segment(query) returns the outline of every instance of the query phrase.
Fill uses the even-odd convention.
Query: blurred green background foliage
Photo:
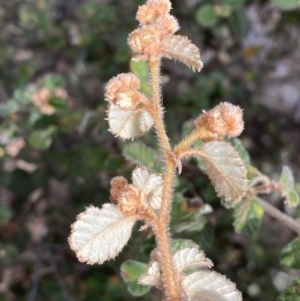
[[[136,164],[145,165],[151,170],[160,172],[161,159],[153,132],[133,142],[116,140],[107,130],[106,114],[107,104],[103,98],[105,84],[112,76],[131,70],[141,76],[143,92],[149,93],[147,65],[130,63],[131,54],[126,42],[128,34],[136,27],[135,13],[142,0],[0,0],[0,210],[0,301],[29,301],[162,300],[161,292],[154,290],[142,297],[133,297],[131,293],[140,295],[149,289],[136,285],[136,279],[145,267],[141,264],[130,274],[124,260],[135,260],[146,263],[155,244],[151,231],[138,232],[137,226],[127,247],[116,259],[102,266],[90,266],[78,262],[67,241],[74,218],[90,204],[97,206],[109,201],[109,181],[113,176],[123,175],[128,178]],[[300,13],[298,0],[174,0],[172,13],[177,17],[181,26],[179,34],[188,36],[200,49],[204,67],[200,74],[195,74],[180,64],[164,60],[162,74],[167,131],[174,144],[190,132],[192,122],[200,113],[223,101],[229,101],[244,108],[245,129],[240,139],[250,155],[252,164],[273,179],[278,181],[283,165],[290,165],[296,178],[295,191],[299,192],[300,144],[300,46],[299,31]],[[254,228],[240,223],[234,225],[234,213],[221,204],[198,162],[192,160],[185,163],[182,176],[177,178],[171,229],[175,239],[193,239],[214,262],[216,270],[228,276],[242,292],[245,301],[272,301],[299,276],[299,243],[292,232],[266,215],[262,218],[260,208],[254,201],[247,213],[255,219]],[[278,196],[268,195],[266,200],[296,218],[300,218],[300,210],[288,208]],[[279,301],[299,300],[299,279]]]

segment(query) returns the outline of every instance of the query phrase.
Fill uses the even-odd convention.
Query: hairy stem
[[[284,224],[299,235],[300,235],[300,223],[299,223],[295,220],[289,216],[285,214],[264,200],[260,198],[258,198],[259,201],[263,206],[266,212],[267,213],[278,220]]]
[[[176,301],[180,301],[181,297],[181,291],[177,273],[174,268],[172,260],[172,254],[170,244],[169,231],[168,233],[170,216],[173,186],[175,171],[175,163],[172,157],[172,152],[168,137],[166,133],[163,121],[163,109],[161,105],[160,76],[160,59],[149,62],[150,67],[152,90],[152,109],[151,111],[154,121],[158,138],[162,147],[165,159],[165,165],[163,185],[162,205],[160,211],[159,219],[154,229],[157,243],[161,256],[161,262],[163,274],[164,286],[168,300]]]

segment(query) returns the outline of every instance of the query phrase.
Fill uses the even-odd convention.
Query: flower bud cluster
[[[143,94],[138,91],[140,85],[140,81],[134,74],[130,73],[123,73],[111,79],[108,83],[106,87],[106,92],[105,97],[106,101],[119,106],[121,108],[128,109],[135,108],[139,104],[146,101],[147,99]]]
[[[169,0],[148,0],[147,3],[139,7],[136,17],[140,23],[140,27],[132,32],[129,37],[128,43],[133,52],[141,54],[143,58],[148,60],[152,57],[160,57],[162,54],[162,44],[165,37],[173,34],[179,29],[179,25],[177,21],[174,17],[169,14],[171,8],[171,4]]]
[[[212,133],[211,137],[217,138],[220,136],[236,137],[240,135],[244,128],[243,116],[243,112],[241,108],[229,103],[225,102],[220,104],[211,110],[206,112],[205,111],[196,119],[195,124],[197,128],[203,128]]]
[[[153,119],[149,112],[146,110],[145,105],[149,103],[148,98],[140,92],[138,90],[140,86],[140,81],[133,73],[122,73],[110,80],[106,87],[105,100],[109,102],[109,109],[107,112],[110,130],[114,134],[124,139],[131,139],[140,136],[150,129],[153,125]]]
[[[111,181],[110,198],[111,202],[117,205],[119,209],[125,216],[146,212],[150,207],[155,210],[159,210],[161,205],[162,185],[162,179],[161,175],[153,174],[149,173],[147,169],[142,167],[137,167],[132,174],[132,179],[133,183],[129,184],[125,178],[121,176],[114,177]]]
[[[44,88],[41,88],[32,94],[31,98],[32,102],[35,106],[37,106],[40,112],[45,115],[50,115],[54,114],[55,110],[55,108],[54,107],[50,105],[49,101],[50,101],[52,97],[56,97],[65,99],[69,97],[65,89],[61,88],[56,89],[54,92],[50,91],[48,88],[42,87]]]
[[[117,204],[117,205],[119,209],[125,216],[135,214],[140,204],[140,197],[138,189],[133,185],[128,184],[127,180],[123,177],[121,176],[117,176],[111,180],[110,198],[113,203]]]

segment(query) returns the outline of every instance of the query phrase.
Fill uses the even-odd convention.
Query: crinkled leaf
[[[181,62],[189,67],[194,70],[200,71],[202,69],[203,65],[200,57],[200,53],[198,48],[194,44],[189,41],[187,37],[178,35],[168,35],[163,39],[162,44],[162,48],[163,56],[167,58],[177,60]]]
[[[163,286],[161,275],[161,272],[159,264],[157,261],[154,261],[150,262],[148,270],[146,274],[142,275],[139,279],[139,283],[140,283],[143,285],[147,285],[154,286],[158,288],[162,288]]]
[[[157,152],[153,149],[149,147],[142,142],[138,141],[140,142],[131,142],[127,144],[123,147],[123,156],[128,160],[137,165],[146,167],[150,170],[153,171],[157,171],[158,169],[157,165],[156,164],[158,161],[158,156]]]
[[[197,243],[189,239],[175,239],[171,241],[171,249],[173,253],[173,254],[181,249],[185,248],[189,248],[198,247]]]
[[[242,301],[242,297],[240,292],[236,289],[236,285],[224,276],[220,274],[213,271],[200,271],[189,275],[184,278],[182,284],[184,289],[190,300],[195,301],[205,300],[206,301]]]
[[[173,260],[175,268],[179,271],[183,271],[188,268],[191,267],[196,266],[204,268],[211,268],[213,265],[212,261],[205,256],[204,252],[195,247],[191,248],[184,248],[176,252],[173,256]]]
[[[232,140],[232,143],[234,147],[237,151],[242,160],[244,161],[245,165],[246,166],[250,165],[250,157],[248,152],[245,148],[241,140],[237,138],[236,138]]]
[[[281,259],[280,261],[282,265],[288,268],[291,268],[300,269],[300,238],[297,238],[286,246],[281,252]]]
[[[295,279],[292,285],[285,289],[285,291],[275,300],[280,301],[300,301],[300,278],[296,278],[298,279]]]
[[[76,255],[81,262],[86,262],[89,264],[99,263],[100,264],[107,260],[114,258],[123,248],[126,244],[131,236],[132,228],[136,220],[136,216],[125,217],[115,205],[111,204],[104,204],[101,209],[91,206],[84,211],[84,212],[77,216],[77,221],[72,226],[72,232],[69,238],[69,242],[72,250],[75,251]]]
[[[294,176],[292,171],[289,166],[283,166],[283,169],[279,180],[280,184],[283,189],[293,189],[294,187]]]
[[[205,144],[200,150],[199,156],[200,156],[204,164],[206,171],[216,190],[219,196],[220,197],[224,197],[226,201],[235,203],[239,201],[246,192],[246,170],[242,160],[235,149],[228,143],[221,141],[213,141]]]
[[[149,173],[147,169],[143,167],[138,167],[133,171],[132,176],[132,180],[134,185],[138,188],[141,193],[142,198],[144,197],[146,202],[154,209],[157,210],[161,207],[163,184],[163,180],[161,175]]]
[[[146,111],[141,109],[135,110],[127,110],[123,109],[116,105],[111,104],[108,111],[108,118],[110,130],[113,134],[123,139],[132,139],[138,137],[142,135],[150,129],[153,125],[153,120],[150,114]]]
[[[258,229],[259,226],[264,213],[264,211],[263,207],[260,203],[256,198],[253,198],[249,199],[245,199],[243,200],[235,206],[234,211],[234,227],[236,232],[250,235],[251,234]]]

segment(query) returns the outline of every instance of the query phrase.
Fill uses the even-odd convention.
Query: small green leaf
[[[273,1],[276,6],[282,10],[292,10],[298,8],[300,5],[300,1],[298,0],[273,0]]]
[[[282,188],[287,190],[295,188],[294,187],[294,176],[292,170],[287,166],[283,166],[283,169],[280,178],[279,182]]]
[[[216,14],[220,17],[226,18],[230,16],[232,13],[232,7],[229,5],[226,4],[218,6],[216,8]]]
[[[15,263],[17,259],[18,251],[16,247],[12,244],[4,244],[0,242],[0,265],[3,266],[7,266]]]
[[[138,261],[132,260],[126,260],[121,266],[121,275],[123,279],[126,283],[131,282],[138,279],[140,276],[146,273],[147,273],[148,267],[148,265],[144,263]]]
[[[51,126],[44,130],[39,130],[33,131],[29,137],[29,144],[34,148],[40,150],[45,150],[49,148],[52,142],[53,135],[56,131],[56,127],[55,126]]]
[[[230,20],[231,22],[232,27],[236,34],[240,36],[240,37],[244,37],[247,35],[251,28],[251,23],[246,14],[242,11],[235,11],[231,16]]]
[[[196,11],[196,20],[199,25],[206,27],[212,27],[216,25],[218,21],[218,17],[214,8],[212,5],[204,5]]]
[[[4,225],[9,221],[13,214],[12,209],[11,211],[10,207],[6,206],[7,205],[0,204],[0,227]]]
[[[5,117],[10,115],[18,111],[19,107],[19,106],[15,101],[11,100],[7,101],[9,102],[0,105],[0,116]]]
[[[284,194],[286,198],[286,201],[290,206],[295,207],[299,205],[299,197],[298,193],[294,190],[286,190],[285,189]]]
[[[300,238],[297,238],[286,246],[281,252],[281,259],[280,261],[282,265],[288,268],[291,268],[300,269]]]
[[[130,293],[134,296],[141,296],[148,292],[150,288],[149,286],[145,286],[138,283],[138,281],[139,277],[148,272],[148,265],[144,263],[133,260],[126,260],[121,266],[121,275],[123,279],[127,284],[127,288]]]
[[[206,221],[205,225],[199,234],[200,237],[198,242],[201,250],[206,250],[212,243],[214,239],[214,229],[210,222]]]
[[[283,293],[275,300],[280,301],[300,301],[300,278],[296,278],[298,279],[295,279],[292,285],[285,289]]]
[[[137,61],[131,61],[130,64],[130,70],[140,79],[141,83],[140,91],[148,95],[150,94],[151,90],[149,82],[149,67],[147,62],[145,61],[141,61],[135,62]]]
[[[142,142],[132,142],[130,143],[126,143],[124,147],[123,148],[123,156],[128,160],[137,165],[147,167],[149,170],[154,171],[158,171],[159,169],[157,165],[158,161],[159,161],[158,156],[154,149],[151,148],[146,145]]]
[[[63,87],[65,86],[65,82],[63,78],[59,75],[54,74],[50,74],[50,75],[45,76],[42,81],[42,85],[52,91],[56,90],[58,88]]]
[[[244,146],[241,140],[237,138],[236,138],[232,140],[232,144],[235,148],[239,154],[241,158],[244,161],[246,168],[249,164],[250,166],[250,157],[248,152]]]
[[[66,100],[59,97],[51,97],[50,101],[49,99],[49,104],[55,108],[58,109],[62,109],[67,108],[67,104]]]
[[[258,229],[259,226],[264,213],[263,207],[262,206],[256,198],[251,198],[253,199],[244,199],[239,203],[238,203],[234,209],[234,227],[236,232],[250,235],[251,234]]]
[[[228,5],[233,9],[238,9],[242,7],[245,3],[245,0],[223,0],[223,3]]]
[[[189,239],[173,239],[171,243],[171,247],[172,253],[176,253],[177,251],[181,249],[190,247],[190,248],[194,247],[198,247],[197,243]]]
[[[132,282],[131,282],[127,284],[127,288],[130,294],[137,297],[145,295],[150,289],[152,287],[139,284],[137,280]]]

